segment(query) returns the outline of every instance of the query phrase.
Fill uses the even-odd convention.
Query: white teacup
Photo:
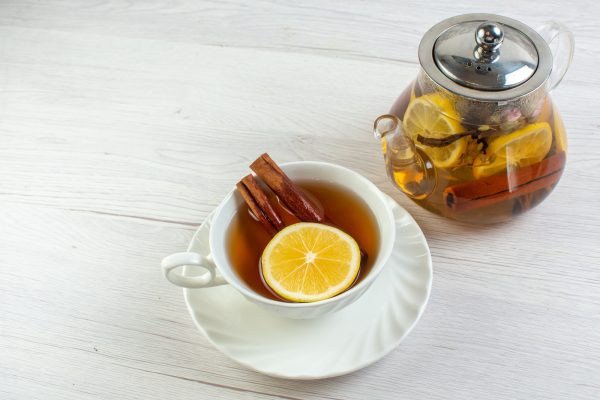
[[[325,300],[309,303],[291,303],[269,299],[257,293],[250,288],[238,277],[231,264],[226,249],[227,231],[235,214],[244,201],[239,193],[234,189],[229,193],[218,207],[213,218],[209,238],[210,254],[200,254],[191,252],[175,253],[163,259],[161,265],[166,278],[175,285],[188,288],[208,288],[229,283],[250,301],[280,315],[292,318],[314,318],[341,309],[358,299],[370,286],[379,274],[390,256],[395,238],[395,224],[392,212],[383,193],[371,181],[351,170],[331,163],[302,161],[284,164],[280,166],[292,180],[315,180],[328,181],[342,186],[362,199],[369,207],[374,215],[379,232],[380,242],[376,254],[371,255],[375,260],[367,276],[350,289],[334,297]],[[186,276],[180,267],[193,266],[206,269],[206,273],[196,276]]]

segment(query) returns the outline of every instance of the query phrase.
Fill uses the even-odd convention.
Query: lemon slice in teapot
[[[420,134],[423,138],[441,139],[457,133],[463,132],[463,128],[459,121],[459,116],[454,110],[450,101],[437,94],[430,94],[418,97],[411,101],[404,115],[403,127],[406,134],[419,146],[419,143],[417,139]],[[458,164],[467,147],[467,138],[465,137],[443,147],[424,146],[420,146],[431,159],[435,166],[443,168],[447,168]]]
[[[541,122],[528,125],[512,133],[505,135],[499,137],[490,142],[487,151],[488,160],[481,158],[476,159],[473,165],[473,176],[478,179],[503,172],[509,167],[524,167],[541,161],[547,154],[551,148],[552,140],[552,133],[550,125],[545,122]]]

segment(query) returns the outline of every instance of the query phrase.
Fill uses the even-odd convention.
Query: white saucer
[[[427,243],[421,230],[409,213],[388,197],[396,222],[396,241],[392,255],[380,275],[365,294],[354,303],[338,312],[317,319],[295,320],[277,316],[248,301],[229,285],[205,289],[184,289],[184,297],[189,311],[197,326],[214,346],[235,361],[249,368],[271,376],[294,379],[317,379],[343,375],[357,370],[377,361],[396,347],[416,324],[424,310],[430,293],[432,281],[432,261]],[[197,231],[187,251],[209,254],[209,232],[213,214],[211,213]],[[187,266],[183,274],[193,274]]]

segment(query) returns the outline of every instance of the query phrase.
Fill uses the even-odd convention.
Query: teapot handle
[[[537,31],[548,44],[553,56],[553,62],[552,71],[549,78],[549,91],[553,90],[561,82],[571,63],[574,50],[574,38],[572,33],[566,26],[559,22],[555,21],[548,21],[538,27]]]

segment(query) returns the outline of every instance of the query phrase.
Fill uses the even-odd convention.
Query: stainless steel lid
[[[540,87],[547,79],[552,69],[552,56],[548,45],[536,31],[513,19],[491,14],[467,14],[445,20],[432,27],[424,36],[419,47],[419,59],[424,70],[430,78],[443,87],[456,94],[474,99],[502,101],[517,98],[527,94]]]

